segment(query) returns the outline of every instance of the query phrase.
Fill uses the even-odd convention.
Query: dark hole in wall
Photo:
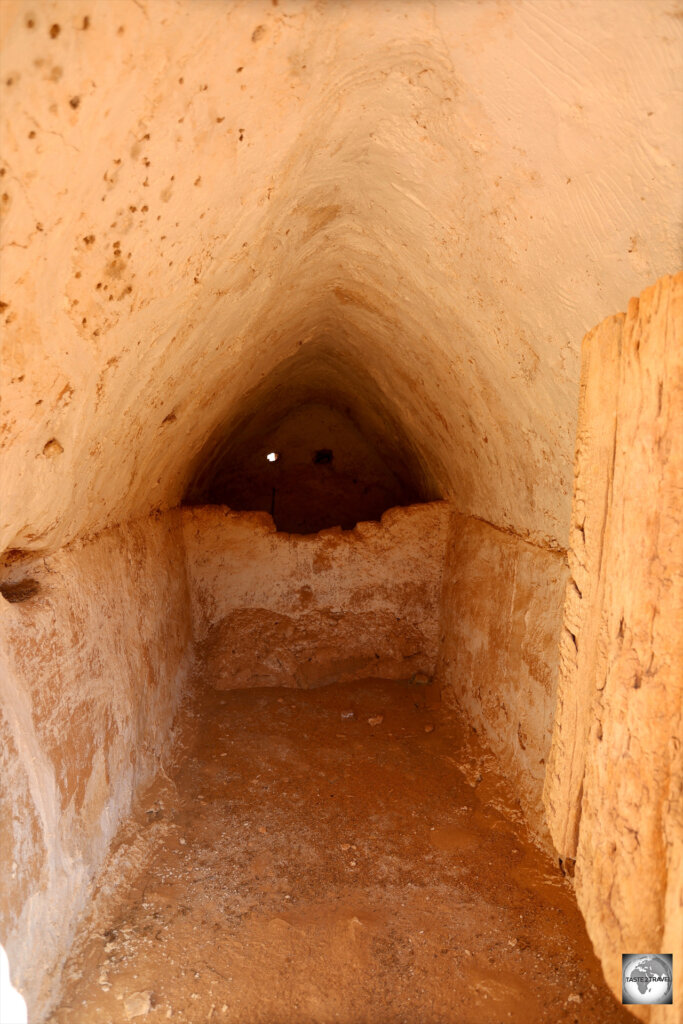
[[[19,603],[37,595],[40,589],[38,581],[31,579],[24,579],[24,580],[13,582],[7,582],[0,584],[0,594],[10,603]]]
[[[321,449],[316,451],[313,458],[314,463],[318,465],[327,465],[332,463],[333,459],[333,452],[329,449]]]

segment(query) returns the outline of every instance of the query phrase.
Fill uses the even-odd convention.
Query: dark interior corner
[[[269,511],[279,531],[304,535],[337,526],[349,530],[362,521],[376,521],[391,507],[435,500],[441,496],[429,483],[410,444],[387,410],[378,412],[372,381],[335,353],[331,356],[313,348],[313,356],[298,355],[284,363],[247,395],[238,414],[216,432],[203,451],[185,499],[186,505],[221,504],[238,511]]]

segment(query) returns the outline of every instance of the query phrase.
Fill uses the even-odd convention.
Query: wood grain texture
[[[556,722],[545,792],[549,827],[560,856],[576,857],[576,893],[591,937],[613,991],[621,993],[621,951],[672,952],[683,958],[683,840],[681,730],[683,679],[683,550],[680,497],[683,467],[683,274],[663,278],[630,303],[626,316],[610,318],[585,338],[570,559],[571,575],[566,599]],[[682,1020],[680,982],[672,1007],[644,1008],[641,1019],[656,1021]]]

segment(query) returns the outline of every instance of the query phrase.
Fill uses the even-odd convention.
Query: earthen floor
[[[450,712],[429,708],[429,687],[371,681],[316,689],[199,690],[184,709],[176,762],[145,796],[120,835],[67,970],[64,999],[50,1019],[53,1024],[117,1024],[128,1020],[234,1024],[524,1024],[604,1024],[633,1020],[606,989],[569,884],[553,860],[532,842],[513,797],[494,761]]]

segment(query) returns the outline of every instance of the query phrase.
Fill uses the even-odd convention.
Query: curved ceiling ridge
[[[68,12],[57,36],[37,9],[28,28],[24,3],[8,0],[0,6],[3,73],[3,368],[6,415],[0,548],[53,549],[70,539],[181,501],[201,454],[260,379],[324,333],[374,382],[373,401],[361,402],[368,429],[383,436],[378,420],[392,415],[435,490],[470,515],[563,544],[568,531],[581,337],[655,279],[678,268],[681,225],[678,179],[683,158],[674,87],[682,27],[660,3],[606,1],[579,7],[530,1],[474,4],[242,4],[140,5],[130,0],[94,6],[87,33]]]
[[[346,417],[376,451],[383,462],[389,466],[408,491],[424,500],[435,500],[441,497],[431,469],[413,443],[390,392],[382,391],[372,374],[338,336],[322,333],[313,339],[299,345],[294,353],[267,371],[262,371],[256,384],[245,393],[213,432],[196,458],[190,472],[186,500],[194,502],[211,489],[211,482],[221,468],[241,461],[245,450],[255,455],[259,449],[269,447],[268,437],[275,436],[282,423],[303,406],[316,404],[336,411]]]

